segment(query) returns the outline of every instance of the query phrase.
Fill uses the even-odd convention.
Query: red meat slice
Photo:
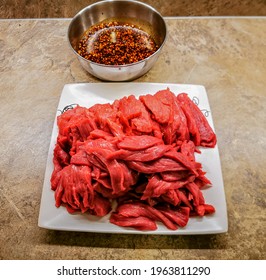
[[[180,188],[186,184],[187,184],[187,180],[186,179],[182,181],[176,181],[170,182],[162,180],[158,175],[153,175],[149,180],[145,190],[141,199],[144,200],[148,199],[150,197],[159,197],[164,194],[168,191],[170,190],[174,190]]]
[[[157,229],[157,226],[155,221],[146,217],[142,216],[136,217],[126,217],[119,214],[113,213],[112,213],[110,217],[110,222],[116,225],[124,227],[130,227],[134,228],[138,230],[148,231],[152,231]]]
[[[108,177],[108,173],[106,171],[106,173],[101,170],[101,169],[94,165],[92,165],[91,168],[92,168],[91,175],[94,180],[96,180],[100,178],[103,178]]]
[[[178,171],[187,170],[187,168],[182,164],[172,159],[163,157],[162,158],[152,161],[148,162],[130,161],[127,162],[128,167],[132,169],[141,173],[148,174],[159,173],[163,172],[167,170],[172,171]]]
[[[115,136],[119,138],[121,138],[126,134],[124,134],[122,125],[110,120],[111,119],[107,119],[106,122],[109,128],[111,133]]]
[[[112,134],[99,129],[94,129],[96,130],[91,131],[89,138],[92,139],[96,139],[101,138],[108,141],[112,141],[113,140],[113,136]]]
[[[156,220],[157,216],[152,214],[145,206],[144,204],[136,203],[125,203],[127,204],[122,204],[117,207],[116,212],[125,217],[137,217],[142,216],[150,218],[148,219]]]
[[[56,144],[54,150],[54,158],[56,158],[59,164],[63,167],[69,165],[70,161],[70,157],[68,153],[62,149],[60,145],[58,144]]]
[[[187,118],[189,131],[191,135],[196,146],[213,147],[216,145],[216,136],[205,117],[202,113],[201,111],[195,103],[189,98],[187,94],[183,93],[177,96],[177,99],[183,111]]]
[[[85,166],[82,167],[73,165],[69,165],[60,172],[60,182],[58,187],[55,191],[55,195],[56,207],[58,207],[63,203],[67,208],[68,212],[72,213],[76,211],[80,211],[83,213],[88,211],[98,216],[104,216],[109,213],[111,209],[111,205],[109,200],[100,196],[99,194],[95,193],[91,184],[91,171],[89,167]]]
[[[77,144],[77,150],[76,154],[72,156],[71,161],[74,164],[82,164],[86,165],[95,166],[100,169],[106,171],[107,171],[107,168],[105,164],[97,157],[92,153],[95,149],[96,150],[102,149],[108,151],[115,151],[117,146],[113,144],[109,141],[99,138],[100,139],[88,139],[87,141],[80,143]]]
[[[176,189],[178,190],[175,190],[176,193],[183,204],[187,206],[192,210],[193,208],[187,197],[186,193],[182,190]]]
[[[131,125],[132,130],[135,130],[142,133],[151,133],[153,128],[151,119],[148,112],[143,104],[132,95],[130,95],[130,96],[122,98],[119,103],[118,107],[121,112],[122,115],[128,120]]]
[[[193,204],[194,206],[198,206],[205,203],[202,193],[198,186],[193,182],[191,182],[187,184],[186,187],[192,195],[193,199]]]
[[[143,135],[139,136],[126,136],[122,141],[117,143],[117,147],[120,149],[132,150],[133,151],[142,150],[146,149],[155,145],[163,144],[163,141],[160,139],[152,136],[146,135]]]
[[[65,136],[58,134],[57,141],[56,145],[57,143],[63,150],[67,152],[68,150],[69,152],[70,146],[69,148],[68,138],[69,137]]]
[[[94,149],[103,149],[113,151],[117,150],[117,149],[116,145],[111,142],[104,139],[98,138],[100,139],[88,139],[88,140],[84,142],[79,145],[78,144],[77,150],[83,149],[87,152],[91,152]]]
[[[166,217],[158,210],[148,205],[140,203],[131,203],[127,204],[123,204],[119,206],[118,206],[116,210],[119,215],[126,217],[132,217],[136,218],[140,216],[142,216],[150,219],[153,220],[161,221],[166,227],[172,230],[173,230],[177,229],[176,225],[175,225]]]
[[[129,168],[128,167],[124,162],[119,162],[121,169],[124,175],[124,185],[125,191],[131,190],[130,189],[131,187],[136,184],[139,178],[139,173]]]
[[[204,172],[200,169],[198,169],[198,173],[199,173],[197,177],[194,182],[196,183],[194,184],[197,184],[199,188],[202,188],[206,186],[210,186],[211,185],[211,181],[205,176],[206,172]]]
[[[177,196],[177,191],[175,189],[171,189],[169,190],[161,196],[161,199],[165,202],[172,205],[176,206],[180,204],[181,202],[181,201],[178,195]]]
[[[195,176],[191,174],[192,173],[188,170],[183,170],[179,171],[165,171],[160,173],[161,176],[164,181],[170,181],[170,182],[183,180],[185,179],[193,176],[194,177],[190,179],[193,180],[194,180]]]
[[[96,193],[95,192],[94,201],[94,207],[88,211],[93,215],[97,215],[96,216],[102,217],[108,214],[111,210],[111,205],[109,200]]]
[[[94,192],[91,183],[91,177],[90,168],[86,166],[81,166],[83,167],[73,165],[69,165],[63,169],[60,173],[60,181],[58,186],[55,191],[55,196],[56,206],[59,207],[62,203],[62,202],[66,204],[74,210],[81,210],[83,213],[89,209],[93,209],[94,205]]]
[[[185,141],[183,142],[182,143],[180,148],[180,152],[190,160],[190,161],[195,162],[195,153],[196,149],[195,144],[191,141]]]
[[[152,135],[155,137],[160,138],[158,139],[163,139],[163,133],[162,133],[160,125],[156,122],[152,120]]]
[[[110,176],[106,176],[102,177],[100,176],[99,178],[95,178],[95,181],[99,182],[101,185],[105,187],[105,188],[110,190],[111,193],[113,189],[111,183]]]
[[[164,123],[168,123],[170,118],[170,104],[164,104],[161,99],[160,99],[156,97],[158,96],[154,95],[146,94],[148,95],[140,96],[140,101],[145,104],[146,107],[151,111],[152,115],[152,119],[153,119],[159,123],[164,124]]]
[[[195,207],[194,208],[190,215],[191,216],[199,216],[203,217],[202,216],[215,213],[215,209],[212,205],[206,204],[202,204],[200,205],[199,205]]]
[[[185,227],[187,224],[189,220],[190,208],[188,207],[178,207],[178,209],[177,210],[167,209],[160,209],[161,212],[169,219],[173,222],[177,224],[177,225],[181,227]]]
[[[96,192],[100,194],[105,198],[112,199],[114,199],[125,194],[125,192],[121,192],[117,194],[113,194],[113,190],[109,188],[107,188],[102,184],[98,180],[93,184],[93,188],[95,191]]]
[[[75,135],[78,140],[83,140],[87,138],[92,130],[97,129],[96,124],[94,120],[94,116],[87,110],[89,109],[82,107],[78,106],[73,109],[69,110],[57,117],[57,122],[59,130],[59,135],[69,136],[70,133],[74,133],[77,135]]]
[[[111,151],[104,149],[96,148],[92,148],[92,149],[88,151],[93,155],[98,159],[99,159],[101,163],[105,166],[108,171],[110,177],[111,183],[113,190],[113,194],[116,194],[122,192],[126,190],[124,183],[125,176],[124,175],[124,170],[121,166],[117,160],[108,160],[108,156],[109,156]]]
[[[204,206],[205,212],[204,214],[206,215],[207,214],[211,214],[215,213],[215,209],[212,205],[206,204],[202,205]]]
[[[89,133],[97,127],[95,126],[90,125],[92,124],[91,120],[88,118],[83,118],[78,122],[76,122],[76,127],[79,133],[80,137],[80,139],[78,139],[83,141],[87,139],[87,137],[91,134]]]
[[[169,145],[157,145],[146,149],[142,150],[133,151],[121,149],[112,153],[109,158],[110,159],[119,159],[127,161],[136,161],[145,162],[155,160],[160,158],[168,151],[173,147]]]
[[[108,131],[107,126],[107,120],[110,120],[115,122],[117,117],[117,112],[113,107],[113,106],[108,103],[104,104],[96,104],[88,109],[89,111],[89,112],[93,113],[95,121],[97,125],[97,127],[105,131]]]
[[[169,158],[170,159],[174,160],[179,163],[186,167],[186,169],[192,171],[197,177],[198,173],[197,169],[201,167],[201,163],[200,165],[199,163],[190,161],[190,159],[186,156],[181,153],[176,151],[175,149],[171,149],[171,150],[165,153],[165,157]],[[168,171],[170,171],[169,169]]]
[[[71,159],[70,163],[74,165],[82,165],[91,166],[91,162],[89,160],[87,156],[87,152],[86,154],[85,150],[81,150],[79,151],[71,157]]]
[[[59,135],[67,135],[71,126],[71,122],[73,125],[77,119],[81,117],[79,116],[85,115],[85,113],[84,111],[88,109],[78,106],[73,109],[65,111],[65,112],[57,117],[57,123],[59,131]]]
[[[157,92],[154,96],[159,99],[163,104],[168,105],[170,109],[169,114],[169,120],[167,124],[161,126],[162,131],[164,136],[164,140],[166,144],[171,144],[178,140],[184,141],[189,139],[189,132],[188,130],[186,117],[183,112],[177,101],[176,96],[167,88],[166,90],[162,90]]]
[[[118,101],[116,105],[119,110],[126,119],[129,120],[136,118],[140,116],[141,116],[141,108],[138,100],[132,95],[128,97],[124,97]]]
[[[153,215],[157,217],[157,220],[161,221],[168,229],[175,230],[177,229],[176,225],[172,223],[173,222],[166,217],[158,210],[150,206],[146,205],[145,206],[149,212]]]
[[[56,190],[59,184],[60,178],[61,177],[60,172],[62,169],[62,167],[56,157],[54,157],[53,160],[54,169],[52,173],[50,181],[51,183],[51,188],[54,192]]]

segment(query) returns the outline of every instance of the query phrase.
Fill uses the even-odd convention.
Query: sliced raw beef
[[[200,110],[196,104],[189,98],[187,94],[183,93],[177,96],[177,99],[183,111],[186,116],[188,123],[188,128],[194,142],[196,146],[210,147],[214,147],[216,144],[216,140],[217,142],[216,136],[205,117]]]
[[[143,136],[128,136],[124,138],[121,142],[117,143],[117,147],[120,149],[135,150],[141,150],[146,149],[155,145],[163,144],[163,142],[162,140],[155,137],[146,135],[141,135]]]
[[[111,212],[110,222],[118,226],[134,228],[140,230],[156,230],[158,221],[171,231],[187,225],[190,216],[202,216],[214,213],[216,209],[211,205],[205,203],[204,195],[204,187],[212,185],[200,163],[195,161],[195,153],[201,152],[197,146],[214,147],[216,143],[216,137],[207,120],[200,110],[189,98],[185,93],[177,96],[167,88],[154,94],[143,95],[138,99],[133,95],[116,100],[112,103],[96,104],[89,108],[77,106],[73,109],[69,109],[57,117],[58,133],[54,149],[53,158],[54,169],[51,176],[51,188],[54,192],[56,207],[65,206],[69,213],[80,212],[103,217]],[[117,206],[112,213],[111,204],[115,199]]]
[[[94,212],[96,216],[97,215],[105,215],[111,210],[111,206],[109,201],[103,198],[100,198],[98,194],[95,202],[95,200],[95,194],[93,188],[91,184],[91,172],[90,168],[86,166],[81,166],[69,165],[60,171],[60,179],[57,186],[55,190],[55,196],[56,206],[58,207],[62,204],[66,204],[68,207],[68,209],[72,209],[74,211],[78,211],[85,212],[89,210]],[[100,204],[96,202],[100,202]]]
[[[110,222],[118,226],[125,227],[130,227],[134,228],[138,230],[147,231],[153,231],[157,229],[156,221],[143,216],[135,217],[126,217],[122,215],[114,213],[112,213],[110,218]]]
[[[119,103],[119,111],[120,109],[122,115],[128,120],[133,131],[136,131],[140,133],[151,133],[153,128],[151,119],[149,114],[145,107],[135,96],[131,95],[129,97],[125,97],[120,100]]]

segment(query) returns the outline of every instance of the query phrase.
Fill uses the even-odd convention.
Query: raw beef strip
[[[174,231],[177,227],[173,224],[171,220],[170,220],[166,217],[158,210],[153,207],[150,206],[142,203],[131,203],[129,204],[123,204],[118,206],[116,210],[117,213],[122,216],[127,217],[132,217],[136,218],[140,216],[142,216],[150,219],[153,220],[161,221],[166,227]]]
[[[108,214],[111,210],[111,205],[109,200],[103,197],[97,193],[95,193],[94,200],[94,207],[91,209],[89,209],[90,214],[97,216],[102,217]]]
[[[117,112],[118,111],[114,110],[113,106],[108,103],[104,104],[96,104],[88,109],[89,111],[89,112],[93,113],[94,117],[96,123],[98,128],[108,132],[108,129],[107,120],[110,120],[115,122],[117,117]]]
[[[62,203],[62,202],[66,204],[74,210],[80,210],[84,212],[94,207],[94,193],[93,189],[91,185],[91,181],[90,168],[86,166],[81,166],[69,165],[63,169],[60,173],[60,180],[58,185],[55,191],[55,196],[56,206],[59,207]]]
[[[94,115],[89,112],[88,109],[83,107],[78,106],[73,109],[67,111],[63,114],[62,114],[57,117],[57,122],[59,130],[59,135],[63,135],[68,137],[70,142],[71,142],[71,137],[74,137],[69,135],[71,133],[76,133],[75,137],[79,140],[84,140],[89,136],[90,132],[91,131],[97,128],[94,119]]]
[[[90,139],[97,139],[101,138],[108,141],[112,141],[113,140],[113,136],[112,134],[99,129],[96,129],[92,131],[91,132],[89,136]]]
[[[122,192],[126,190],[124,183],[125,178],[124,169],[117,160],[108,160],[108,155],[112,152],[109,150],[97,148],[92,148],[89,152],[93,155],[98,159],[99,159],[101,163],[105,166],[108,171],[110,177],[111,183],[113,190],[113,194],[118,194],[116,193]]]
[[[205,203],[202,193],[198,186],[193,182],[191,182],[187,184],[186,187],[192,195],[193,199],[193,204],[194,206],[198,206]]]
[[[126,217],[119,214],[113,213],[112,213],[110,217],[110,222],[116,225],[124,227],[132,227],[138,230],[148,231],[152,231],[157,229],[157,226],[155,221],[146,217],[142,216],[136,217]]]
[[[71,159],[70,163],[76,165],[82,165],[91,166],[92,164],[89,160],[89,159],[85,150],[80,150],[74,154],[71,158]]]
[[[193,208],[187,197],[187,195],[185,191],[181,189],[176,189],[175,191],[182,203],[187,206],[191,209],[193,209]]]
[[[69,165],[63,169],[60,173],[60,180],[58,186],[55,191],[55,195],[56,207],[59,207],[62,203],[66,206],[68,211],[71,213],[78,211],[84,212],[88,211],[93,214],[99,216],[104,216],[109,213],[111,209],[111,205],[109,200],[94,192],[91,182],[91,171],[89,167],[85,166],[81,166]]]
[[[213,214],[215,212],[215,208],[213,206],[208,204],[204,204],[203,207],[204,205],[205,213],[203,214]]]
[[[53,161],[54,168],[53,170],[50,181],[51,183],[51,188],[54,192],[57,189],[60,179],[61,176],[60,173],[62,169],[62,167],[59,162],[57,158],[55,157],[54,156]]]
[[[163,141],[160,139],[152,136],[146,135],[142,135],[140,136],[127,136],[121,141],[117,143],[117,147],[120,149],[133,150],[133,151],[146,149],[155,145],[163,144]]]
[[[116,210],[120,215],[127,217],[133,217],[144,216],[154,220],[156,220],[157,216],[152,214],[145,206],[144,208],[144,204],[136,203],[126,203],[118,206]]]
[[[171,108],[170,109],[170,104],[164,104],[161,99],[154,95],[146,94],[148,95],[140,96],[140,98],[139,98],[142,103],[144,103],[146,107],[150,110],[152,115],[151,116],[155,121],[162,124],[169,123],[170,116],[170,112]]]
[[[119,103],[119,111],[120,109],[122,115],[128,120],[131,126],[132,130],[135,130],[142,133],[151,133],[153,128],[151,119],[148,112],[142,102],[138,100],[135,96],[131,95],[130,96],[122,98]]]
[[[98,139],[89,139],[86,141],[82,143],[79,144],[77,148],[77,151],[79,151],[79,148],[83,149],[88,152],[89,152],[95,148],[98,149],[104,149],[112,151],[116,151],[117,149],[116,144],[115,144],[110,141],[105,140],[105,139],[100,138]]]
[[[150,197],[158,197],[166,193],[167,191],[177,189],[187,184],[187,178],[186,178],[183,180],[175,181],[171,182],[162,180],[158,175],[153,175],[149,180],[142,197],[140,198],[143,200],[145,200],[149,198]]]
[[[56,158],[60,165],[61,166],[63,167],[69,165],[70,161],[70,157],[68,153],[64,150],[63,150],[59,144],[56,144],[54,149],[54,153],[53,151],[54,158]]]
[[[128,167],[132,169],[141,173],[148,174],[158,173],[163,172],[167,170],[172,171],[178,171],[187,170],[187,168],[182,164],[172,159],[163,157],[156,160],[148,162],[130,161],[127,162]]]
[[[175,206],[180,205],[181,201],[177,193],[177,189],[170,189],[167,191],[163,194],[162,194],[161,198],[164,202],[168,202],[167,203]]]
[[[186,93],[182,93],[177,96],[177,99],[182,109],[187,118],[189,131],[196,146],[210,147],[214,147],[216,144],[216,136],[209,124],[207,120],[201,111],[195,103],[190,99]]]
[[[211,186],[211,181],[205,176],[206,172],[204,172],[200,169],[198,169],[198,175],[194,182],[198,185],[199,188],[202,188],[207,186]]]
[[[169,106],[170,110],[169,120],[167,124],[161,126],[162,131],[164,136],[164,140],[166,144],[171,144],[178,140],[182,141],[190,139],[189,138],[189,132],[188,130],[186,117],[183,112],[177,101],[175,94],[174,94],[168,89],[164,90],[162,90],[157,92],[154,96],[162,101],[162,103],[166,104]]]
[[[189,219],[190,209],[189,207],[178,207],[177,210],[167,209],[168,208],[162,209],[159,210],[169,219],[173,222],[177,224],[177,225],[181,227],[185,227],[187,224]]]
[[[188,170],[183,170],[179,171],[165,171],[160,173],[161,176],[164,181],[170,181],[170,182],[183,180],[185,179],[193,176],[193,181],[195,178],[195,176],[191,174],[192,173]]]
[[[158,145],[142,150],[133,151],[122,149],[116,151],[111,154],[109,159],[119,159],[127,161],[136,161],[145,162],[155,160],[162,157],[165,153],[165,152],[169,151],[172,147],[171,145]]]
[[[109,119],[107,119],[106,122],[110,130],[110,131],[113,135],[114,136],[120,138],[121,140],[123,136],[124,137],[125,134],[124,134],[122,125],[115,122]]]
[[[56,190],[57,187],[60,179],[60,172],[65,166],[69,165],[70,161],[70,157],[69,154],[64,151],[58,143],[55,146],[53,153],[53,162],[54,168],[50,179],[51,185],[52,190]]]
[[[201,216],[201,217],[205,215],[212,214],[215,212],[215,208],[211,205],[207,204],[201,204],[201,205],[194,207],[194,211],[193,212],[192,211],[190,216]]]
[[[194,161],[190,161],[190,160],[188,157],[181,153],[176,151],[175,149],[171,149],[170,151],[166,152],[164,156],[170,159],[174,160],[179,163],[186,167],[186,169],[190,170],[192,172],[196,175],[198,175],[198,173],[197,169],[201,168],[201,164]],[[171,171],[173,170],[169,170],[167,171]]]
[[[104,185],[99,182],[102,180],[97,180],[97,181],[93,183],[93,188],[95,191],[96,192],[100,194],[105,198],[112,199],[116,199],[116,198],[121,196],[127,193],[125,192],[121,192],[117,194],[113,194],[113,190],[108,187],[108,188],[104,186]]]
[[[187,157],[190,161],[195,162],[195,153],[196,151],[200,153],[200,151],[196,150],[196,148],[194,142],[190,141],[185,141],[181,144],[180,148],[180,152]]]
[[[118,109],[127,120],[130,120],[138,117],[141,116],[141,108],[139,101],[134,97],[136,96],[130,95],[132,96],[124,97],[122,99],[115,101],[117,109]]]

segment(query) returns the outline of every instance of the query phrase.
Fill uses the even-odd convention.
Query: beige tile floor
[[[266,0],[144,0],[141,2],[146,2],[154,7],[164,16],[266,16]],[[75,1],[71,0],[20,0],[21,1],[13,0],[0,0],[0,18],[66,18],[73,17],[79,10],[88,5],[98,1],[92,0],[79,0]]]

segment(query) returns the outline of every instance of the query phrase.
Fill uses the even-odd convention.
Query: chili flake
[[[111,65],[121,65],[130,64],[145,59],[157,51],[158,47],[153,38],[147,33],[134,25],[126,23],[121,24],[115,21],[107,23],[101,23],[92,27],[85,32],[78,45],[78,53],[86,59],[100,64]]]

